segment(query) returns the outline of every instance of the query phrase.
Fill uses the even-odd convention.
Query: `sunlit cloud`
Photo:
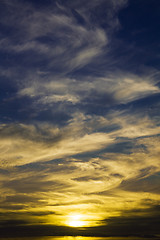
[[[105,147],[113,141],[113,139],[105,133],[101,133],[83,134],[79,132],[82,129],[70,128],[69,126],[60,131],[57,127],[52,129],[49,125],[40,129],[38,131],[35,126],[19,125],[12,125],[10,126],[6,125],[1,128],[1,153],[2,151],[1,160],[1,166],[5,167],[6,166],[24,165],[25,164],[37,161],[46,161],[67,156],[74,154],[95,151]],[[77,134],[77,136],[72,135],[72,132]],[[79,133],[82,136],[78,136]],[[10,138],[11,132],[12,134]]]
[[[147,10],[150,5],[155,9],[155,3],[144,3],[142,13],[138,14],[142,7],[141,3],[124,0],[99,0],[87,1],[83,0],[53,1],[32,1],[6,0],[1,3],[0,22],[0,51],[2,58],[0,62],[0,151],[0,229],[17,229],[20,225],[27,229],[33,226],[33,231],[40,232],[40,227],[49,234],[78,235],[113,235],[113,232],[125,236],[134,235],[132,224],[136,224],[137,236],[145,234],[143,222],[152,227],[155,222],[154,232],[146,230],[155,236],[157,232],[159,213],[160,193],[159,189],[160,171],[160,165],[159,161],[160,151],[159,141],[160,129],[159,121],[160,91],[158,60],[156,47],[158,41],[154,40],[156,30],[152,30],[145,17],[142,22],[142,17],[147,13],[147,19],[151,10]],[[154,21],[153,29],[158,29]]]

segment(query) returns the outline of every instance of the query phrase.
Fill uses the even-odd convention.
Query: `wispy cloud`
[[[0,83],[1,87],[0,102],[0,190],[1,194],[0,205],[0,223],[18,226],[22,218],[27,220],[21,224],[47,224],[64,225],[71,214],[82,214],[85,222],[89,225],[95,225],[103,233],[105,228],[114,226],[119,227],[117,221],[122,221],[122,225],[129,226],[136,221],[146,220],[146,216],[156,217],[155,211],[160,201],[159,183],[160,173],[159,157],[160,153],[159,140],[160,131],[159,120],[160,93],[159,72],[156,65],[152,67],[150,63],[144,61],[140,66],[134,58],[141,50],[133,42],[129,43],[125,38],[125,26],[122,26],[125,11],[119,14],[120,10],[132,3],[125,0],[95,0],[91,1],[73,0],[45,3],[26,1],[8,0],[1,3],[0,23],[1,27],[0,52],[3,59],[0,63]],[[132,44],[132,53],[128,51]],[[135,63],[140,67],[135,69]],[[15,218],[15,222],[8,221]]]
[[[107,145],[111,143],[113,139],[105,133],[89,133],[91,134],[82,133],[83,129],[75,127],[71,123],[71,127],[68,126],[62,130],[50,126],[46,126],[46,130],[44,127],[37,129],[33,126],[21,125],[6,125],[1,128],[1,149],[2,153],[1,160],[1,166],[7,166],[22,165],[28,163],[36,161],[46,161],[70,155],[84,152],[95,151],[102,148]]]

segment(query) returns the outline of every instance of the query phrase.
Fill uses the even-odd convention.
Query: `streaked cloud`
[[[141,229],[136,225],[138,234],[145,232],[141,222],[145,221],[148,227],[155,222],[155,231],[157,235],[157,223],[160,198],[159,186],[160,170],[159,156],[160,152],[159,142],[160,128],[159,124],[160,88],[158,64],[151,53],[151,48],[146,59],[142,56],[149,41],[149,35],[142,39],[144,44],[139,43],[134,36],[138,34],[143,35],[142,26],[138,33],[133,31],[131,24],[125,22],[126,16],[130,17],[139,3],[135,3],[125,0],[98,0],[89,1],[79,0],[37,2],[32,0],[28,1],[9,0],[1,2],[0,19],[0,51],[2,58],[0,62],[0,150],[1,154],[0,159],[0,223],[3,228],[18,227],[23,224],[24,230],[28,225],[41,226],[52,232],[49,225],[54,225],[54,231],[63,225],[62,232],[66,233],[71,216],[80,215],[88,228],[84,230],[88,233],[100,234],[118,229],[120,220],[122,229],[118,232],[123,235],[125,226],[129,228],[133,234],[132,224],[138,223]],[[144,10],[148,6],[145,2]],[[132,35],[133,41],[129,40]],[[84,233],[82,229],[79,233]]]

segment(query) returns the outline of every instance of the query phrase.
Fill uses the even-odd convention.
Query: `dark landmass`
[[[97,237],[142,237],[154,239],[159,239],[156,234],[151,233],[149,234],[145,233],[149,231],[146,229],[139,231],[136,228],[136,232],[128,231],[131,229],[118,228],[114,228],[110,229],[106,226],[97,227],[79,228],[69,227],[50,225],[27,225],[29,226],[24,225],[14,226],[8,226],[10,225],[1,227],[0,228],[0,238],[15,237],[30,237],[51,236],[76,236]]]

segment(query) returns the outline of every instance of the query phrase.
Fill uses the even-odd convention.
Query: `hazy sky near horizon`
[[[137,233],[143,233],[145,224],[148,233],[157,234],[160,214],[160,106],[160,35],[159,31],[160,15],[160,2],[156,0],[56,0],[6,0],[0,2],[0,176],[0,227],[10,226],[51,224],[55,226],[73,226],[75,221],[75,226],[94,227],[96,232],[106,228],[110,231],[120,223],[124,228],[138,223]]]

